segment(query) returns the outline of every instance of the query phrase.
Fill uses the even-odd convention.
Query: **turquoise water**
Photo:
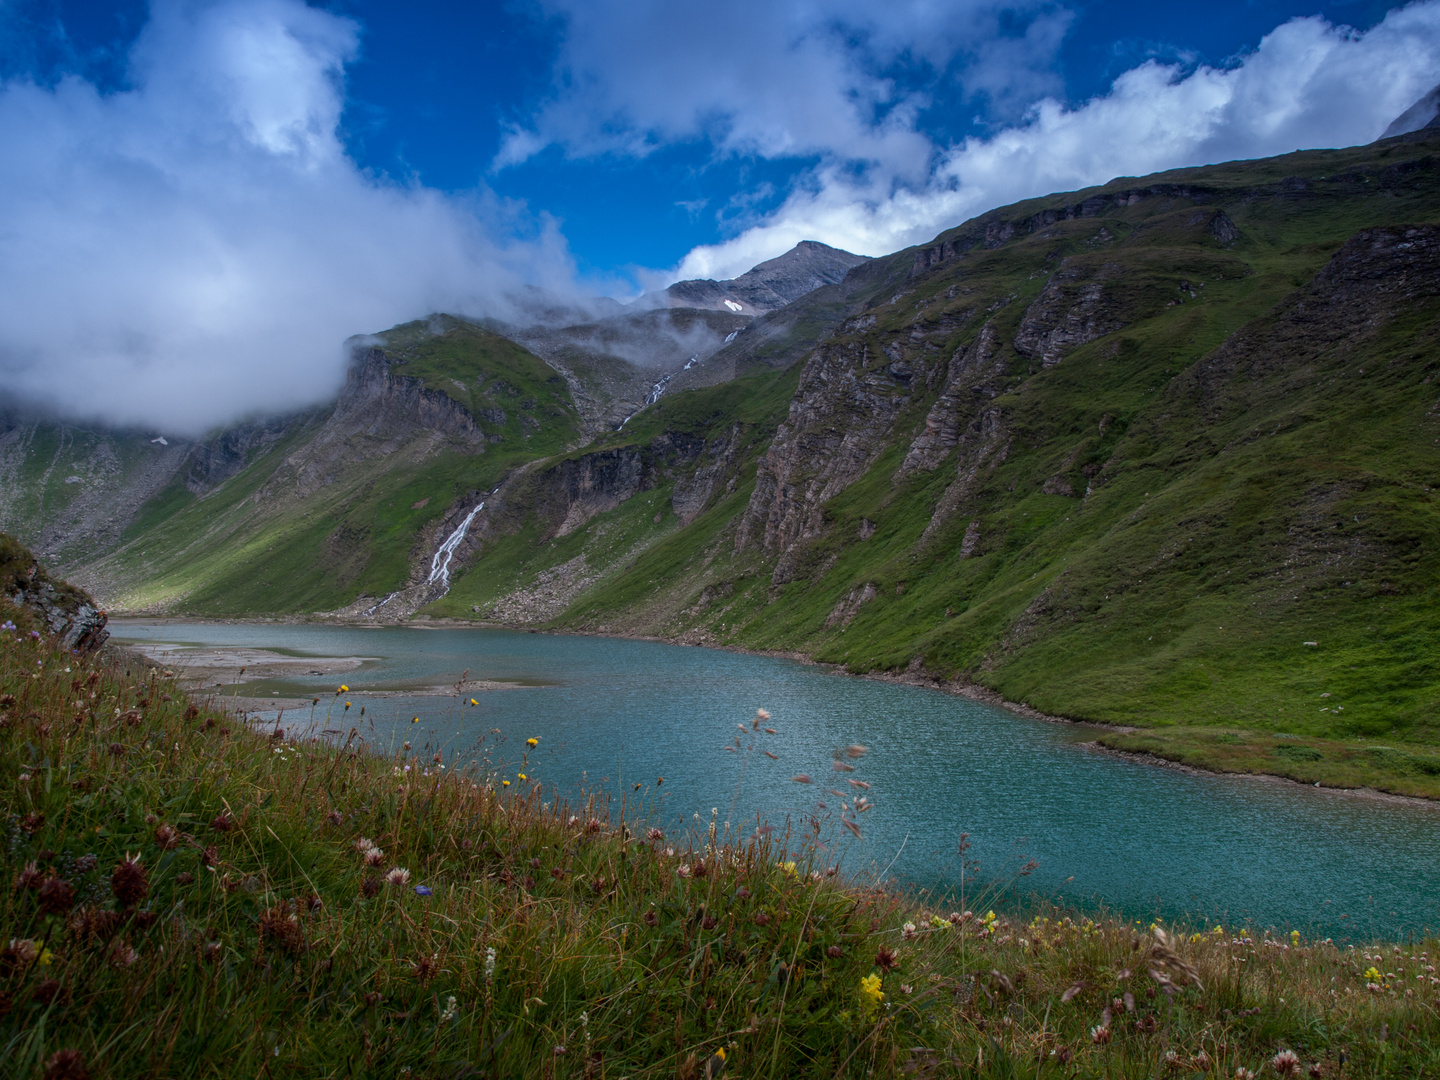
[[[345,678],[355,709],[366,704],[365,735],[381,750],[408,739],[464,752],[493,727],[503,732],[498,759],[517,760],[529,735],[541,739],[529,773],[567,793],[588,785],[655,798],[653,817],[672,832],[717,808],[723,823],[733,802],[748,834],[759,817],[778,828],[815,812],[817,799],[836,809],[832,751],[855,742],[870,748],[850,776],[868,783],[874,808],[860,817],[864,840],[835,844],[830,851],[850,873],[888,873],[915,887],[959,886],[958,838],[970,833],[968,879],[1009,880],[1018,865],[1033,858],[1040,864],[1017,888],[1142,919],[1179,916],[1343,938],[1418,934],[1440,925],[1440,807],[1388,802],[1250,778],[1195,776],[1109,757],[1081,745],[1094,735],[1089,729],[1036,721],[943,693],[859,679],[791,661],[646,642],[488,630],[150,623],[125,620],[114,625],[116,639],[273,648],[305,655],[375,657]],[[471,678],[522,682],[526,687],[477,693],[480,706],[436,696],[368,697],[366,692],[452,682],[468,667]],[[778,733],[762,742],[779,760],[752,753],[740,783],[743,754],[724,750],[759,706],[769,710]],[[327,677],[247,685],[244,693],[332,696],[337,680]],[[812,786],[791,781],[798,772],[814,776]]]

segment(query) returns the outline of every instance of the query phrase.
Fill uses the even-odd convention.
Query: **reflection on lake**
[[[116,640],[273,649],[304,656],[372,658],[344,674],[354,715],[366,705],[365,734],[381,750],[408,738],[460,751],[494,727],[506,737],[500,753],[518,761],[526,736],[540,737],[531,773],[564,792],[602,785],[616,792],[664,777],[656,815],[672,826],[718,807],[722,821],[734,798],[743,755],[724,750],[758,706],[769,710],[778,733],[764,743],[780,760],[754,755],[748,762],[735,819],[763,816],[778,826],[830,796],[832,750],[857,741],[871,748],[853,775],[869,783],[875,808],[861,817],[865,841],[848,847],[846,869],[883,868],[914,886],[941,886],[958,880],[957,840],[968,831],[983,875],[999,874],[1023,857],[1040,861],[1025,888],[1082,904],[1102,903],[1137,918],[1186,914],[1231,925],[1270,926],[1339,937],[1408,934],[1440,925],[1440,807],[1389,802],[1249,778],[1196,776],[1122,760],[1087,749],[1088,729],[1025,719],[1000,709],[945,694],[849,677],[792,661],[646,642],[475,629],[345,628],[305,625],[215,625],[116,620]],[[321,697],[324,711],[337,682],[300,673],[244,686],[248,696]],[[468,668],[471,679],[518,684],[513,688],[456,697],[410,696],[402,688],[452,683]],[[813,786],[791,781],[798,772],[815,776]]]

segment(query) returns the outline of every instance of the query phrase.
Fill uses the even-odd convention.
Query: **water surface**
[[[406,738],[460,750],[498,727],[511,777],[527,736],[541,739],[529,773],[567,793],[586,785],[650,797],[663,776],[654,814],[670,830],[731,811],[753,829],[757,814],[777,826],[839,800],[825,790],[851,776],[868,783],[875,808],[860,816],[864,841],[832,848],[851,872],[885,870],[918,888],[959,885],[958,839],[969,832],[982,877],[1003,879],[1024,860],[1039,860],[1022,888],[1083,905],[1101,905],[1135,918],[1180,916],[1339,937],[1418,934],[1440,925],[1440,807],[1379,800],[1244,777],[1196,776],[1115,758],[1084,746],[1094,732],[1082,727],[1042,722],[944,693],[855,678],[793,661],[647,642],[476,629],[344,628],[305,625],[199,624],[118,620],[112,626],[117,640],[259,647],[306,655],[377,657],[345,677],[354,714],[365,704],[365,734],[383,750]],[[366,696],[366,691],[452,683],[467,668],[471,678],[521,683],[520,688],[456,697]],[[760,706],[770,711],[777,734],[761,743],[780,759],[751,754],[740,784],[743,754],[725,750]],[[322,711],[336,689],[328,678],[246,685],[245,694],[322,695]],[[849,777],[831,771],[832,751],[853,742],[870,748]],[[813,786],[791,781],[799,772],[815,777]]]

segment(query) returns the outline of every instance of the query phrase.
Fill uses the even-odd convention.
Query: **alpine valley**
[[[0,526],[114,612],[225,618],[277,617],[372,622],[449,619],[796,653],[863,673],[941,684],[1108,726],[1102,743],[1209,768],[1277,774],[1308,782],[1440,797],[1440,409],[1440,135],[1429,128],[1362,147],[1181,170],[1013,204],[956,226],[925,245],[870,260],[809,242],[731,282],[681,282],[634,305],[542,313],[523,327],[442,314],[355,340],[348,382],[328,408],[244,423],[192,443],[158,432],[102,430],[14,412],[0,423]]]

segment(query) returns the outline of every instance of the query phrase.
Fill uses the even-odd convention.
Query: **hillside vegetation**
[[[64,566],[116,608],[205,615],[337,612],[395,619],[428,615],[806,653],[820,660],[932,684],[976,684],[1046,712],[1115,725],[1103,742],[1195,764],[1440,797],[1440,616],[1436,610],[1440,398],[1435,381],[1440,329],[1440,165],[1432,132],[1367,146],[1184,170],[1006,206],[850,274],[734,331],[734,341],[683,373],[659,401],[592,441],[594,402],[577,409],[565,376],[494,331],[448,316],[393,329],[358,364],[334,409],[259,431],[157,492],[117,503],[123,537],[91,537]],[[44,533],[73,455],[96,453],[93,439],[62,432],[50,466],[9,436],[0,463],[30,488],[7,503],[21,538]],[[483,500],[454,556],[451,590],[423,588],[432,551]],[[138,477],[131,446],[114,469]],[[379,600],[409,586],[404,598],[378,611]]]
[[[1413,1077],[1440,1071],[1433,942],[1345,947],[1242,927],[1150,928],[1048,908],[991,911],[992,890],[957,898],[909,897],[848,882],[815,841],[830,838],[826,822],[793,822],[794,833],[749,841],[714,830],[667,836],[646,821],[643,805],[563,799],[523,780],[526,732],[493,733],[459,756],[407,743],[391,757],[376,756],[345,720],[338,693],[316,718],[339,732],[319,739],[250,728],[213,702],[189,702],[169,676],[123,655],[75,654],[7,622],[0,630],[0,786],[9,835],[0,862],[0,1057],[7,1077],[73,1080],[155,1077],[712,1077],[880,1076],[1111,1077],[1279,1075]]]

